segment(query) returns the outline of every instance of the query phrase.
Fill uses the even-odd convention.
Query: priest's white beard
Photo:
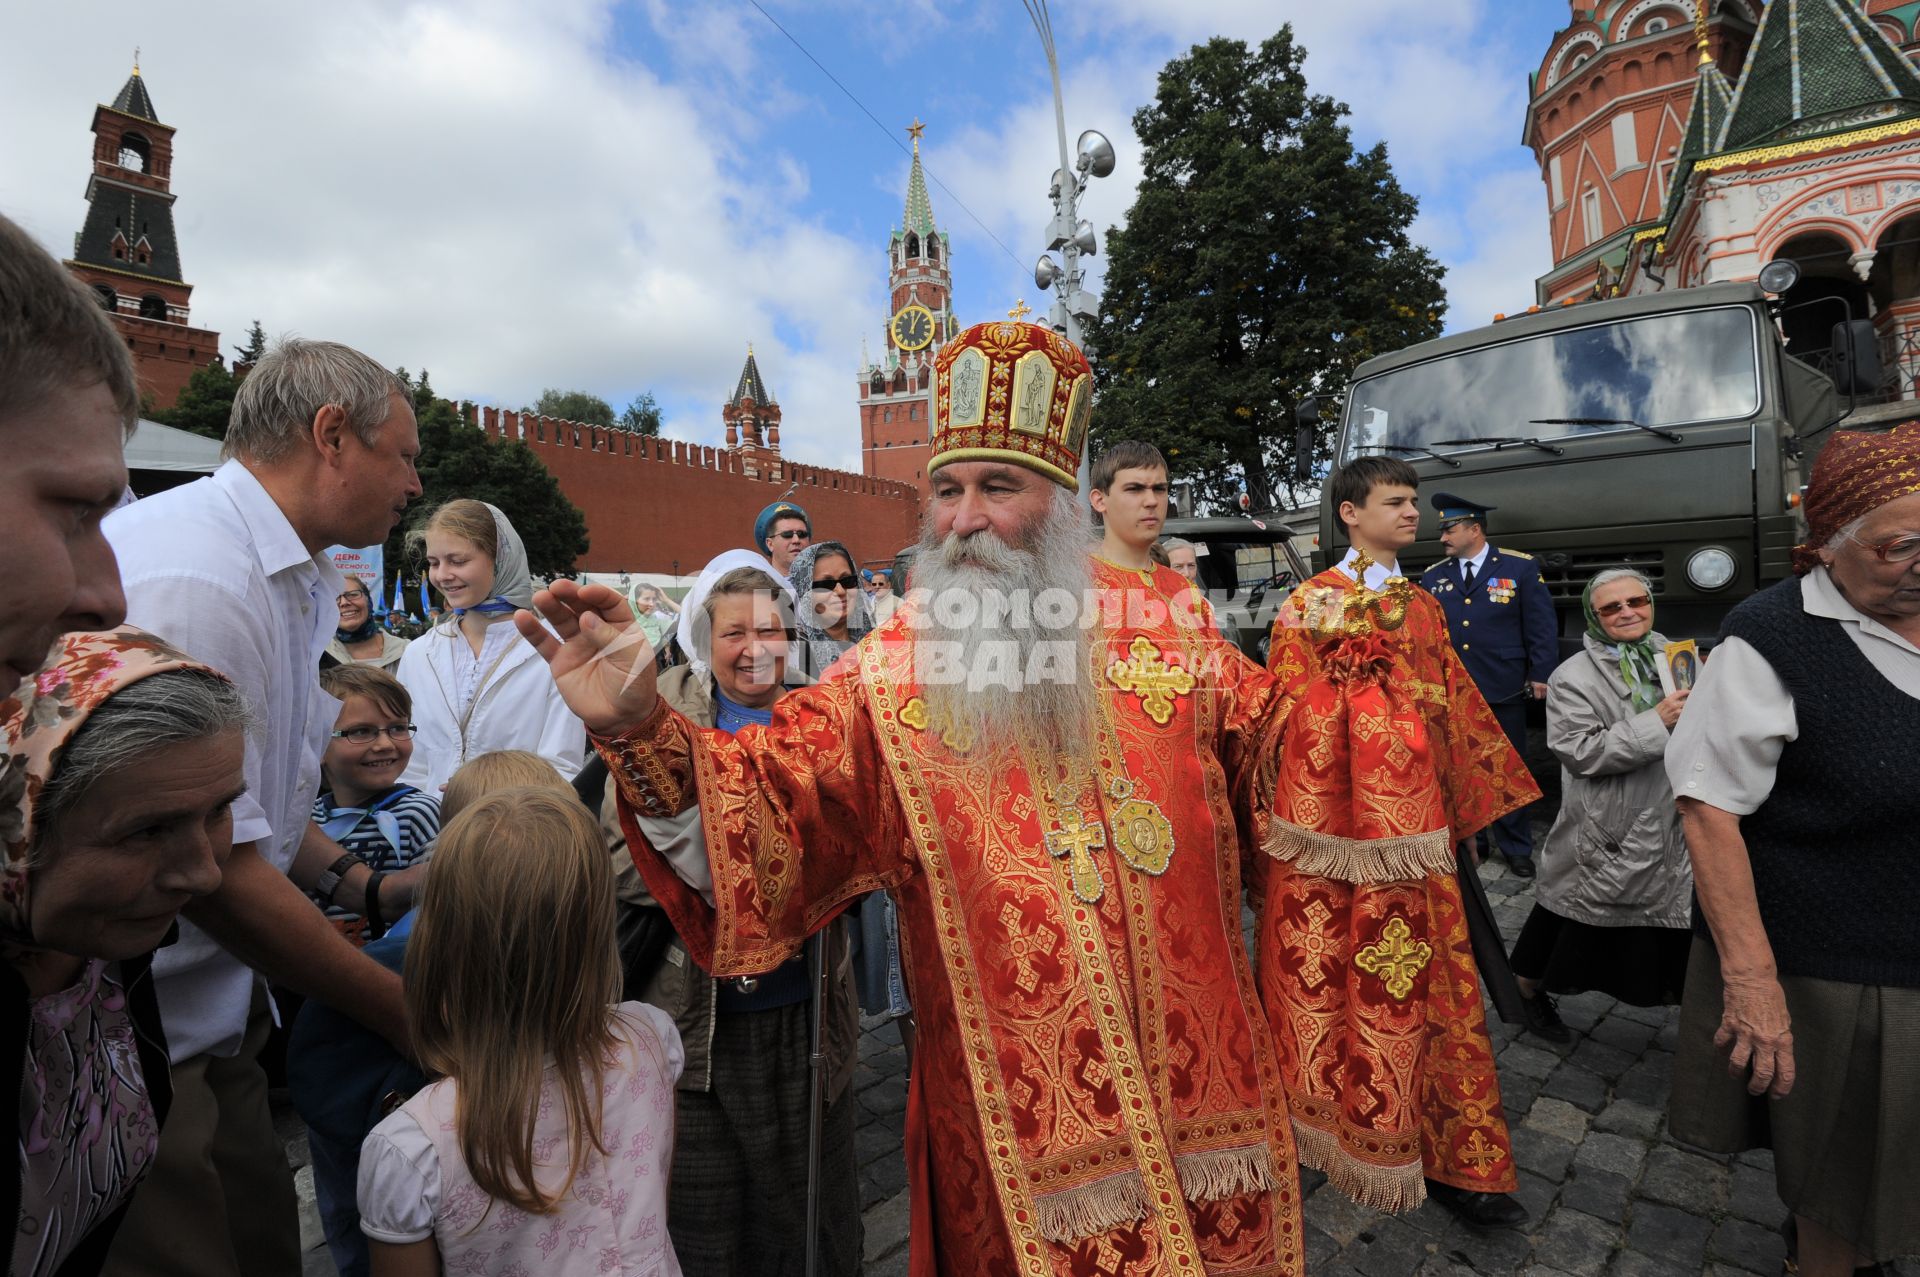
[[[1028,740],[1054,749],[1082,749],[1090,742],[1098,720],[1096,695],[1088,669],[1094,638],[1087,605],[1093,587],[1088,517],[1073,493],[1057,487],[1051,505],[1010,545],[990,530],[939,538],[930,519],[924,526],[912,572],[913,593],[925,600],[915,631],[917,678],[933,725],[993,749]]]

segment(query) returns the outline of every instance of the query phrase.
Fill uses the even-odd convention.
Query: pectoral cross
[[[1053,858],[1068,860],[1074,895],[1085,904],[1097,903],[1104,895],[1104,882],[1091,853],[1094,848],[1105,849],[1106,833],[1101,823],[1087,824],[1073,794],[1063,793],[1057,798],[1059,827],[1046,835],[1047,850]]]
[[[1165,725],[1172,716],[1175,697],[1190,693],[1196,685],[1192,673],[1166,664],[1154,644],[1144,635],[1138,635],[1129,647],[1130,659],[1113,661],[1107,668],[1107,677],[1116,688],[1140,696],[1145,711],[1156,725]]]

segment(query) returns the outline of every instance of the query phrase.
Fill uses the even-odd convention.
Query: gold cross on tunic
[[[1063,795],[1058,801],[1061,809],[1057,817],[1060,827],[1046,834],[1046,848],[1053,858],[1068,860],[1074,895],[1085,904],[1097,903],[1104,895],[1104,882],[1091,853],[1093,849],[1104,849],[1107,843],[1105,830],[1099,822],[1087,824],[1076,802]]]
[[[1413,941],[1410,928],[1404,918],[1394,917],[1383,928],[1380,941],[1357,951],[1353,960],[1357,967],[1382,979],[1389,994],[1397,1000],[1404,1001],[1413,988],[1415,977],[1430,961],[1433,947],[1424,940]]]
[[[1184,669],[1166,664],[1154,644],[1144,635],[1138,635],[1129,647],[1130,659],[1113,661],[1107,668],[1107,679],[1121,691],[1134,693],[1141,698],[1145,711],[1155,724],[1164,726],[1172,716],[1175,698],[1190,693],[1196,684],[1192,674]]]

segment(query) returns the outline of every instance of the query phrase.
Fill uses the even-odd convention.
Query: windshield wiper
[[[1676,432],[1646,425],[1630,419],[1618,418],[1577,417],[1553,419],[1530,419],[1529,424],[1569,425],[1576,426],[1612,425],[1629,426],[1647,433],[1651,433],[1675,443],[1684,443],[1684,437]]]
[[[1460,468],[1462,463],[1424,447],[1392,444],[1366,444],[1360,446],[1360,450],[1372,449],[1398,452],[1431,457],[1455,468]]]
[[[1435,440],[1439,444],[1453,446],[1472,446],[1490,443],[1496,452],[1510,446],[1529,446],[1559,456],[1566,454],[1564,449],[1543,442],[1536,438],[1524,438],[1508,436],[1487,436],[1471,439],[1453,439]]]

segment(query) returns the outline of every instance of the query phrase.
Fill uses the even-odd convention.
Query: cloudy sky
[[[64,257],[83,218],[93,104],[110,99],[127,75],[135,45],[159,116],[178,130],[173,176],[178,234],[196,322],[236,344],[255,317],[270,331],[346,340],[391,365],[428,369],[442,394],[514,407],[546,386],[590,390],[620,407],[643,389],[659,397],[671,435],[718,444],[720,408],[751,342],[783,413],[783,450],[800,460],[859,469],[853,386],[864,339],[877,352],[886,303],[884,246],[901,213],[907,166],[904,125],[922,119],[935,215],[952,237],[957,310],[964,320],[994,316],[1022,297],[1039,307],[1028,271],[1051,212],[1045,190],[1058,161],[1044,55],[1020,0],[759,0],[607,0],[331,0],[323,5],[10,0],[0,21],[0,208]],[[1139,167],[1130,121],[1167,59],[1216,34],[1257,42],[1292,21],[1313,87],[1351,104],[1357,142],[1386,141],[1400,180],[1422,200],[1416,235],[1447,267],[1451,326],[1472,326],[1531,300],[1531,280],[1548,265],[1543,186],[1519,138],[1528,76],[1569,11],[1563,0],[1053,0],[1070,138],[1093,126],[1115,140],[1120,167],[1082,202],[1097,228],[1124,221]]]

